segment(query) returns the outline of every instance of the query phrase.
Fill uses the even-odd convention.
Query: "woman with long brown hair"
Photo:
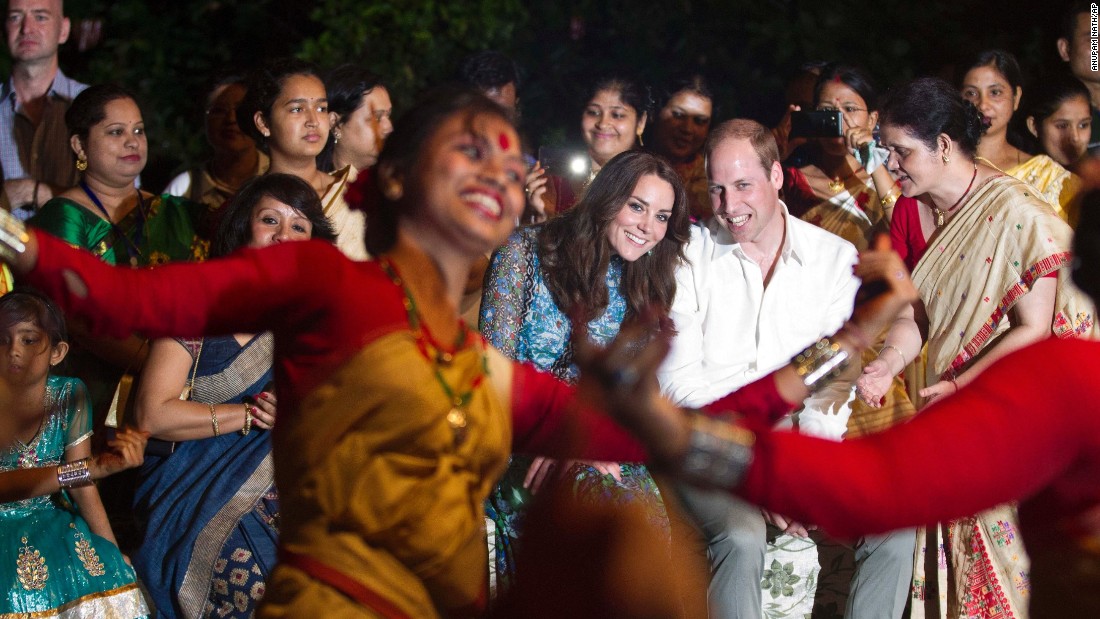
[[[664,159],[642,151],[627,151],[610,160],[591,184],[579,204],[543,225],[521,228],[493,255],[481,304],[480,331],[497,349],[516,361],[527,362],[568,382],[576,382],[577,373],[570,341],[573,321],[582,322],[590,340],[603,344],[615,336],[622,321],[652,306],[666,316],[675,293],[674,273],[683,257],[682,248],[688,237],[689,216],[685,191],[677,173]],[[500,586],[507,586],[515,572],[514,544],[520,535],[518,517],[536,489],[552,476],[571,480],[581,498],[644,502],[651,522],[667,529],[667,521],[656,485],[644,466],[609,462],[559,462],[549,459],[516,457],[486,507],[496,526],[496,575]]]

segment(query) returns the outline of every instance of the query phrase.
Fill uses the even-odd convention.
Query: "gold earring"
[[[943,155],[942,156],[942,160],[945,166],[946,165],[951,161],[949,157],[945,154]]]
[[[644,147],[644,142],[642,136],[642,132],[637,132],[637,137],[639,145]]]
[[[333,131],[334,144],[338,144],[340,139],[341,135],[339,131]]]
[[[82,172],[86,170],[88,166],[87,160],[84,158],[78,158],[75,164],[76,169]]]
[[[401,184],[395,181],[388,182],[384,190],[384,194],[386,198],[392,201],[397,201],[403,196],[403,189]]]

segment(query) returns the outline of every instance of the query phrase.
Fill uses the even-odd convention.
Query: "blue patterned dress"
[[[538,238],[542,225],[518,229],[492,257],[483,294],[479,325],[481,332],[493,346],[512,359],[529,363],[570,383],[576,382],[578,373],[569,344],[571,333],[571,321],[557,306],[543,278],[538,255]],[[516,541],[522,532],[524,510],[532,495],[522,484],[532,458],[516,455],[512,459],[504,476],[487,501],[487,514],[495,526],[495,565],[491,566],[497,588],[507,588],[514,578]],[[621,463],[621,482],[583,463],[576,463],[562,478],[572,481],[575,496],[582,501],[642,501],[652,524],[668,533],[668,519],[657,487],[644,465]],[[625,316],[627,303],[620,290],[623,261],[614,255],[606,275],[609,302],[605,312],[588,324],[589,340],[604,345],[615,337]]]
[[[113,543],[93,533],[66,492],[61,491],[55,494],[0,504],[0,575],[3,594],[0,600],[0,616],[144,617],[149,613],[135,581],[135,575]],[[46,415],[39,434],[26,445],[18,442],[0,452],[0,471],[59,465],[65,450],[91,437],[92,421],[84,385],[79,379],[53,376],[48,379],[45,400]]]
[[[135,510],[148,520],[143,542],[132,558],[162,618],[228,617],[251,618],[266,590],[266,583],[276,561],[279,509],[272,468],[270,433],[254,426],[247,435],[230,431],[210,438],[177,442],[171,455],[147,455],[141,471],[141,482],[135,493]],[[192,355],[194,376],[191,400],[204,403],[240,403],[264,390],[272,378],[273,336],[262,332],[242,346],[232,335],[177,341]]]

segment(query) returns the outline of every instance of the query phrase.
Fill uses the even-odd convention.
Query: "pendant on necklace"
[[[933,209],[935,216],[935,225],[938,229],[945,225],[945,211],[938,209]]]
[[[24,469],[35,468],[37,465],[37,456],[36,449],[31,445],[26,445],[19,449],[19,455],[17,461],[17,466]]]
[[[843,181],[838,177],[834,177],[828,184],[829,189],[835,194],[840,192],[845,186]]]
[[[465,410],[457,404],[451,408],[446,417],[446,420],[452,431],[456,446],[460,445],[465,441],[467,432],[467,415]]]

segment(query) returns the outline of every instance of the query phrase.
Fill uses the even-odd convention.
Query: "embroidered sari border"
[[[272,454],[268,453],[234,496],[214,516],[195,540],[190,561],[178,594],[179,605],[191,616],[201,616],[212,585],[214,565],[226,540],[245,514],[252,509],[274,482]]]
[[[1007,291],[985,323],[971,339],[964,345],[963,349],[942,374],[940,379],[949,380],[956,378],[961,368],[982,350],[1010,309],[1025,295],[1030,291],[1035,281],[1068,265],[1071,258],[1069,252],[1059,252],[1043,258],[1022,272],[1020,281],[1014,285]]]
[[[38,611],[0,614],[0,619],[43,619],[47,618],[76,619],[91,616],[122,616],[127,617],[148,616],[148,610],[145,605],[137,583],[130,583],[110,590],[92,593],[66,603],[54,609]],[[83,609],[79,607],[94,602],[95,609]],[[94,614],[88,615],[85,610],[91,610]],[[142,610],[147,614],[141,615]]]

